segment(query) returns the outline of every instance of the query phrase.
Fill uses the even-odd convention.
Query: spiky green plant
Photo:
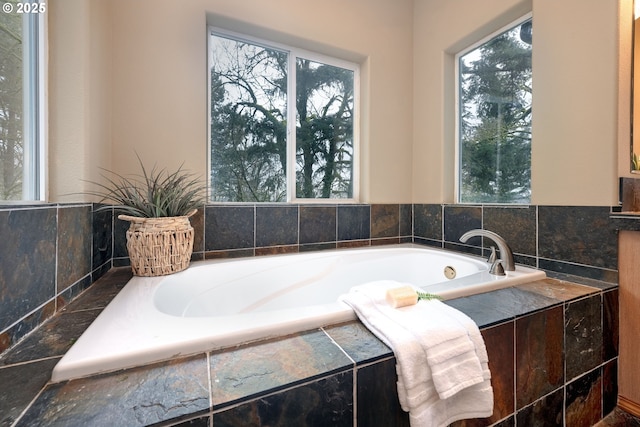
[[[205,188],[193,174],[185,172],[181,166],[174,172],[169,172],[165,169],[159,169],[155,166],[148,172],[139,156],[137,157],[143,174],[128,177],[103,169],[107,174],[101,175],[106,179],[106,184],[94,182],[101,190],[87,193],[101,198],[101,203],[112,202],[113,206],[107,206],[103,208],[115,208],[127,215],[138,217],[146,217],[150,218],[161,217],[183,216],[204,205],[204,192]]]

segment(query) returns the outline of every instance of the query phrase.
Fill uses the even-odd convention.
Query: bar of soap
[[[410,286],[405,286],[396,288],[388,289],[386,293],[386,299],[389,304],[394,308],[398,308],[417,304],[418,300],[418,295],[414,288]]]

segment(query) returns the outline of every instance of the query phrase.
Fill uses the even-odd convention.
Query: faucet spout
[[[460,237],[460,241],[464,243],[471,237],[486,237],[492,240],[497,246],[500,253],[500,259],[502,262],[503,266],[506,271],[515,271],[515,265],[512,251],[504,239],[497,234],[491,231],[480,229],[474,229],[465,233]]]

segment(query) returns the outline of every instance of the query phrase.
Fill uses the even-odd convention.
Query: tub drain
[[[456,276],[456,271],[453,267],[449,266],[446,266],[444,269],[444,274],[446,278],[450,279],[454,279]]]

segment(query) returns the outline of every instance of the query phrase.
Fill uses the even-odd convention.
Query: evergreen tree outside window
[[[280,202],[309,199],[357,199],[356,172],[356,95],[358,69],[355,64],[292,48],[263,42],[212,29],[209,38],[210,73],[210,168],[211,200],[223,202]]]
[[[0,201],[44,200],[44,127],[44,24],[46,4],[38,1],[12,1],[4,1],[3,11],[0,15],[0,101]]]
[[[458,75],[458,111],[457,115],[458,133],[457,155],[458,159],[458,202],[463,203],[495,203],[528,204],[531,199],[531,128],[532,106],[532,68],[531,63],[532,41],[532,21],[530,17],[526,17],[505,31],[493,36],[487,41],[463,52],[457,56]]]

